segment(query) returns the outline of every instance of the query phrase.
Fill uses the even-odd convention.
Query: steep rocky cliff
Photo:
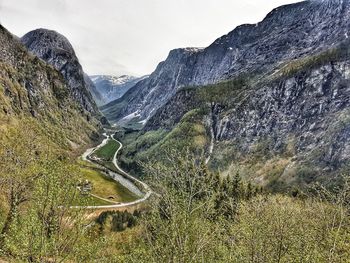
[[[162,103],[155,102],[152,114],[147,115],[148,121],[136,140],[134,148],[126,149],[124,155],[130,167],[130,160],[145,161],[149,155],[159,159],[166,151],[166,147],[184,149],[188,147],[197,152],[204,152],[211,168],[229,174],[239,173],[245,178],[274,189],[281,189],[295,185],[304,187],[317,181],[335,184],[340,175],[349,173],[350,153],[350,42],[348,38],[350,7],[350,1],[308,1],[278,8],[270,13],[264,21],[254,26],[245,25],[238,28],[228,35],[221,38],[208,48],[203,50],[191,51],[189,55],[176,57],[187,65],[191,65],[189,58],[196,58],[193,68],[195,73],[188,75],[190,80],[188,85],[178,85],[173,83],[184,83],[175,66],[166,74],[170,78],[165,82],[166,78],[152,82],[154,75],[144,82],[139,83],[139,94],[142,94],[143,86],[153,87],[151,92],[143,94],[145,99],[139,102],[141,117],[145,117],[142,110],[147,109],[148,99],[152,97],[157,98],[157,90],[166,90],[171,93],[175,87],[175,93]],[[238,52],[234,57],[221,53],[223,47],[231,47]],[[158,67],[157,77],[168,62],[175,61],[174,52],[170,53],[169,59]],[[136,100],[130,97],[129,105],[120,99],[122,112]],[[180,137],[186,137],[187,144],[178,142]],[[207,76],[204,69],[211,61],[212,67],[206,68]]]
[[[103,100],[103,96],[102,95],[99,91],[95,84],[89,76],[85,73],[84,76],[84,80],[87,88],[90,92],[93,98],[93,99],[97,105],[97,106],[102,105],[104,104]]]
[[[36,130],[38,141],[46,139],[57,145],[62,149],[75,149],[80,146],[86,145],[90,140],[98,138],[98,132],[101,127],[99,121],[92,116],[90,112],[84,110],[82,106],[75,101],[71,94],[71,88],[67,83],[60,72],[42,60],[28,52],[26,48],[19,40],[0,25],[0,127],[1,133],[13,129],[26,131],[27,129]],[[37,143],[45,143],[41,141]]]
[[[98,114],[98,110],[90,91],[94,92],[96,95],[96,90],[92,83],[85,79],[88,77],[85,75],[73,48],[67,38],[60,34],[54,31],[45,29],[37,29],[28,33],[21,38],[22,43],[28,48],[28,50],[51,65],[59,71],[60,71],[66,80],[70,89],[71,96],[81,105],[82,105],[84,109],[93,114]]]
[[[201,109],[201,119],[207,130],[207,143],[204,147],[212,168],[229,173],[240,172],[244,177],[252,179],[259,183],[273,187],[296,184],[304,186],[317,180],[332,182],[338,175],[348,172],[350,159],[350,41],[345,41],[336,47],[313,56],[297,60],[285,65],[278,73],[263,76],[256,82],[249,75],[233,80],[199,88],[192,88],[181,90],[149,120],[143,132],[152,132],[156,130],[167,130],[170,134],[181,126],[181,118],[194,109]],[[165,136],[161,145],[168,140]]]
[[[309,56],[330,48],[347,38],[350,34],[350,4],[348,0],[326,0],[320,1],[313,0],[280,7],[270,12],[262,22],[256,24],[240,26],[228,34],[218,39],[211,45],[204,49],[189,48],[173,50],[165,61],[161,63],[148,79],[138,84],[121,98],[102,109],[114,121],[135,112],[140,115],[140,119],[148,119],[155,113],[157,109],[169,101],[179,88],[187,86],[196,86],[214,83],[246,73],[267,74],[272,72],[291,60]]]

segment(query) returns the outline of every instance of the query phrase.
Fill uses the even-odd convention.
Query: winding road
[[[98,209],[106,209],[121,208],[128,207],[140,204],[146,201],[151,196],[152,192],[151,188],[147,184],[132,176],[120,168],[117,162],[117,157],[119,152],[123,147],[122,143],[117,140],[112,136],[106,133],[102,134],[106,137],[101,144],[93,148],[87,149],[82,156],[82,160],[90,162],[107,170],[110,177],[125,187],[130,191],[142,197],[132,202],[124,203],[118,203],[110,205],[94,206],[74,206],[70,208]],[[107,144],[109,140],[113,140],[119,143],[120,145],[118,149],[115,153],[113,157],[113,164],[119,172],[119,174],[111,170],[107,167],[101,165],[94,162],[94,160],[90,157],[94,152]],[[108,201],[112,203],[111,201],[102,198],[94,195],[91,195],[102,200]],[[135,185],[136,182],[139,186]]]

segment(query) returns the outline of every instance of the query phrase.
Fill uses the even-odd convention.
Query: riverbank
[[[112,201],[113,204],[109,205],[105,205],[79,206],[74,206],[74,208],[97,209],[106,209],[121,208],[125,208],[138,205],[144,202],[151,196],[152,192],[150,188],[147,184],[136,178],[132,176],[123,170],[119,167],[117,161],[117,157],[119,152],[123,147],[122,143],[117,140],[111,135],[105,133],[102,135],[106,138],[98,146],[86,150],[81,157],[82,160],[90,163],[101,169],[102,172],[111,179],[120,184],[139,197],[137,200],[128,202],[119,202],[117,203]],[[96,152],[102,150],[102,154],[106,152],[101,149],[106,146],[110,140],[117,142],[120,146],[115,152],[113,156],[112,162],[111,162],[115,169],[112,170],[108,165],[103,165],[102,161],[94,156],[93,156]],[[96,194],[94,197],[100,198]],[[103,200],[105,198],[100,197]],[[106,151],[110,153],[111,155],[110,151]]]

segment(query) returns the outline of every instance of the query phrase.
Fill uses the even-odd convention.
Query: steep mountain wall
[[[21,38],[22,43],[27,47],[29,51],[45,61],[61,72],[61,73],[67,81],[71,96],[81,105],[82,105],[84,109],[93,114],[99,114],[97,107],[90,92],[90,90],[94,91],[93,83],[86,80],[86,76],[71,44],[64,36],[54,31],[45,29],[37,29],[28,33]]]
[[[29,129],[37,129],[45,136],[54,143],[65,149],[76,149],[77,147],[85,145],[98,137],[98,133],[101,128],[100,122],[89,112],[84,110],[82,105],[79,105],[70,93],[71,89],[60,72],[39,58],[29,53],[24,45],[19,42],[18,38],[9,33],[5,28],[0,25],[0,117],[0,130],[8,131],[12,126],[22,130]],[[29,122],[32,126],[26,126]]]
[[[262,22],[256,24],[240,26],[228,34],[219,38],[211,45],[204,49],[189,48],[173,50],[165,61],[160,64],[147,80],[141,82],[125,94],[123,98],[109,104],[102,109],[114,121],[133,113],[140,114],[140,119],[148,119],[163,105],[172,98],[176,91],[185,86],[197,86],[215,83],[246,73],[259,75],[264,74],[269,74],[291,60],[309,56],[330,48],[347,39],[350,34],[350,4],[348,0],[330,0],[318,1],[314,0],[280,7],[270,12]]]

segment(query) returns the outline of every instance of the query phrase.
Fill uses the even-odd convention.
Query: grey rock
[[[85,72],[84,74],[84,78],[85,84],[87,88],[90,92],[94,100],[97,105],[98,106],[103,104],[103,97],[101,93],[99,91],[95,84],[91,79]]]
[[[2,111],[1,115],[22,125],[22,121],[29,117],[33,117],[34,120],[33,125],[38,125],[45,130],[49,126],[56,129],[62,129],[62,134],[74,133],[68,127],[72,128],[81,126],[86,128],[80,136],[81,142],[85,141],[86,143],[91,139],[95,140],[99,137],[97,131],[101,128],[101,124],[97,118],[77,104],[70,92],[70,87],[60,72],[43,60],[30,53],[20,40],[9,32],[0,24],[0,101]],[[66,142],[62,140],[56,145],[62,145]],[[24,130],[28,127],[22,127]],[[11,127],[11,123],[7,123]],[[48,132],[52,132],[51,128]]]
[[[61,73],[67,82],[70,89],[71,96],[87,111],[94,114],[98,114],[99,112],[91,94],[89,91],[95,89],[90,82],[85,80],[87,80],[85,75],[73,48],[67,38],[55,31],[44,29],[36,29],[24,35],[21,39],[22,42],[28,49],[32,53],[45,61],[61,72]]]
[[[295,140],[295,150],[301,161],[306,155],[332,168],[337,168],[339,162],[350,161],[349,149],[350,141],[349,133],[350,125],[350,112],[348,108],[350,104],[350,60],[340,62],[328,63],[318,68],[308,71],[302,71],[292,77],[273,82],[254,89],[246,99],[237,103],[231,109],[218,113],[219,121],[216,127],[216,141],[233,141],[238,144],[241,151],[248,153],[259,140],[266,138],[271,139],[270,144],[271,151],[279,152],[288,144],[288,140],[292,138]]]
[[[277,70],[290,60],[306,57],[330,48],[347,39],[350,34],[350,4],[348,0],[330,0],[318,1],[314,0],[284,6],[274,9],[261,23],[241,25],[228,34],[219,38],[207,48],[201,49],[193,48],[177,49],[170,52],[168,58],[159,64],[156,70],[151,74],[149,78],[139,83],[128,92],[120,99],[103,108],[103,112],[107,114],[114,121],[135,112],[141,115],[141,119],[149,119],[158,109],[169,101],[180,88],[188,86],[199,86],[219,82],[246,73],[259,75],[268,74]]]

